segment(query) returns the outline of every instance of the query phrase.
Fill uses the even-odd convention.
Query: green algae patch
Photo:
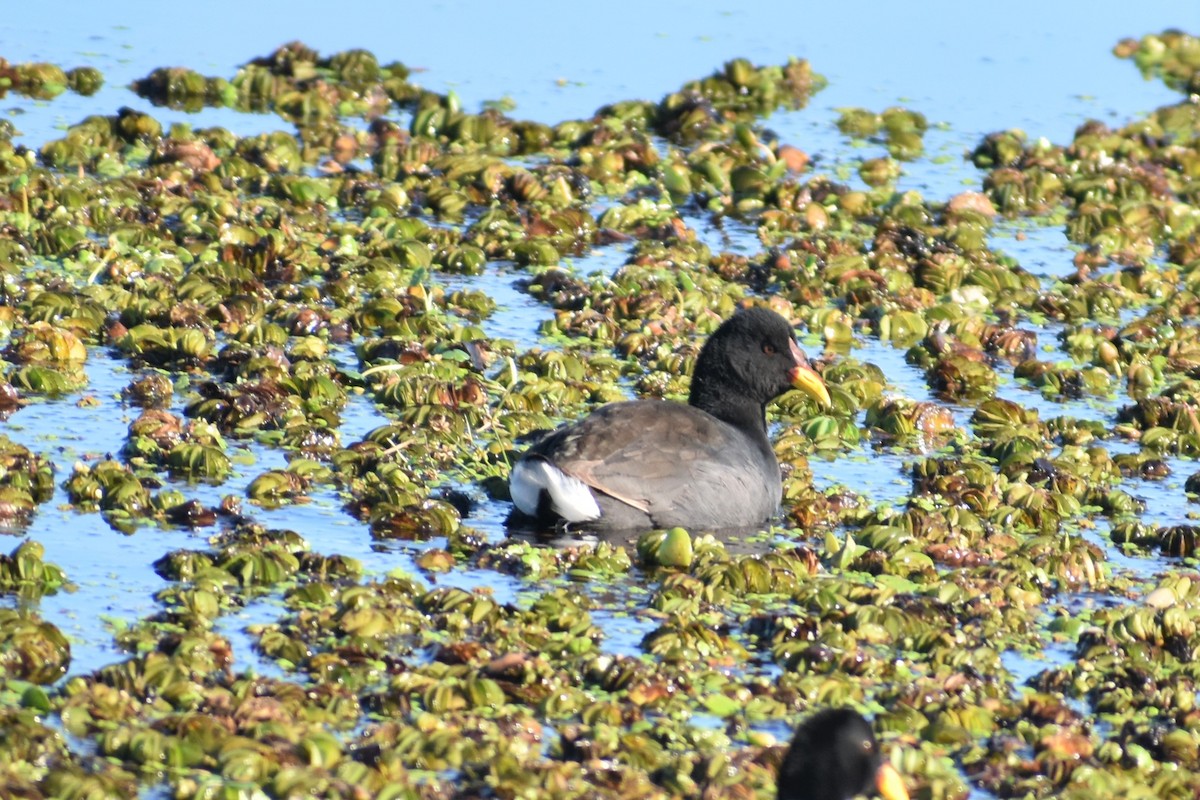
[[[38,100],[52,100],[69,89],[83,96],[90,96],[100,89],[104,81],[102,73],[94,67],[82,66],[66,70],[55,64],[41,62],[14,64],[0,58],[0,98],[9,91]]]
[[[39,543],[32,541],[25,541],[12,550],[9,554],[0,554],[0,592],[13,593],[36,598],[48,593],[53,593],[67,584],[67,577],[61,568],[43,560],[44,549]]]

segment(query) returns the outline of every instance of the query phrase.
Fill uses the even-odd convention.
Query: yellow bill
[[[880,796],[886,800],[909,800],[908,792],[900,775],[895,768],[885,762],[876,773],[876,788]]]
[[[792,355],[796,363],[790,373],[793,386],[815,400],[823,407],[831,407],[831,399],[826,385],[822,378],[810,366],[807,357],[792,340],[790,343]]]

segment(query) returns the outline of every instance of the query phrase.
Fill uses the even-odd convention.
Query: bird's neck
[[[765,403],[753,403],[738,392],[726,388],[722,391],[708,382],[701,379],[693,381],[689,398],[689,404],[735,427],[750,432],[757,432],[765,437],[767,432],[765,410]],[[730,401],[735,397],[741,401]]]

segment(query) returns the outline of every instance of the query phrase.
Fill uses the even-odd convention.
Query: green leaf
[[[734,700],[723,694],[713,694],[706,696],[703,700],[703,704],[710,713],[721,718],[728,718],[741,711],[741,704]]]
[[[882,574],[875,577],[875,583],[882,587],[890,589],[898,593],[914,593],[919,590],[919,586],[906,578],[898,575]]]
[[[28,685],[23,692],[21,701],[23,706],[27,708],[32,708],[43,713],[48,713],[51,709],[51,704],[47,694],[42,687],[35,685]]]

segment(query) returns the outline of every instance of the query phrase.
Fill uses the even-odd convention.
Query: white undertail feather
[[[541,459],[520,460],[513,468],[509,483],[512,500],[518,509],[529,516],[537,515],[541,491],[547,492],[554,512],[568,522],[580,522],[594,520],[602,515],[589,486],[578,479],[566,474],[548,462]]]

